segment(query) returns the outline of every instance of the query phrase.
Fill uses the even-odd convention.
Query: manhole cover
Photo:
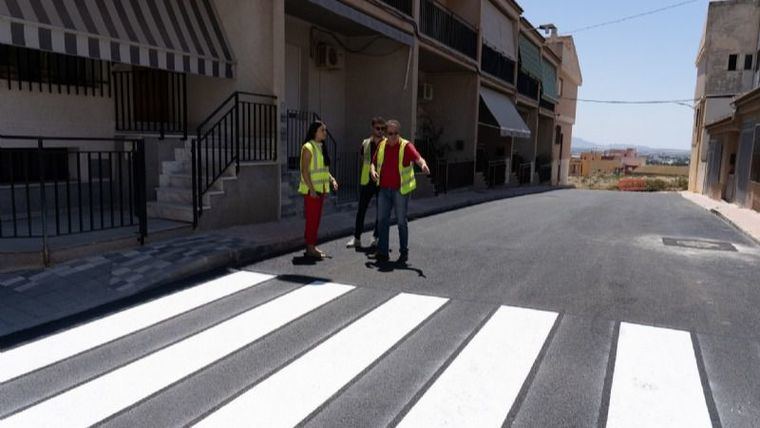
[[[731,243],[725,242],[711,241],[691,239],[663,238],[663,243],[668,246],[673,246],[705,250],[730,251],[736,252],[738,250]]]

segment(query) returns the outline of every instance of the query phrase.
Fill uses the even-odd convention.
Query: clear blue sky
[[[573,34],[579,55],[584,80],[578,98],[595,99],[645,100],[656,99],[689,99],[693,97],[696,79],[695,60],[707,11],[708,0],[701,0],[676,8],[624,22]],[[676,105],[602,105],[579,102],[574,137],[581,138],[600,144],[642,145],[660,148],[690,149],[693,109]],[[518,0],[524,11],[524,15],[535,26],[550,22],[556,24],[561,34],[580,28],[667,6],[682,2],[678,0],[640,0],[633,2],[601,0]]]

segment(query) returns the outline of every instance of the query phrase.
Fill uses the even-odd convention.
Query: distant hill
[[[593,142],[580,138],[573,138],[572,143],[572,153],[578,153],[591,150],[600,151],[615,149],[636,148],[641,155],[658,154],[674,156],[690,156],[690,150],[661,148],[654,148],[642,145],[606,144],[601,144]]]

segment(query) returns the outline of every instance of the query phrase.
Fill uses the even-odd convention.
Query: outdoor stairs
[[[148,217],[155,217],[185,222],[193,222],[192,160],[191,141],[186,140],[183,147],[174,149],[174,159],[163,161],[161,165],[161,173],[159,177],[159,187],[156,188],[157,200],[148,202]],[[202,197],[204,211],[212,209],[213,201],[218,198],[223,198],[225,194],[224,190],[225,182],[237,181],[234,164],[225,170],[223,174]],[[217,150],[215,154],[225,156],[224,151]],[[225,153],[229,156],[232,153]]]

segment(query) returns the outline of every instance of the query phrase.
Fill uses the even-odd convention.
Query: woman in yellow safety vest
[[[330,161],[324,142],[327,136],[327,127],[322,121],[315,121],[310,125],[301,151],[300,168],[300,180],[298,191],[304,198],[306,256],[322,259],[327,254],[316,248],[319,225],[325,196],[329,194],[331,186],[337,191],[338,184],[334,177],[330,175],[329,168]]]

